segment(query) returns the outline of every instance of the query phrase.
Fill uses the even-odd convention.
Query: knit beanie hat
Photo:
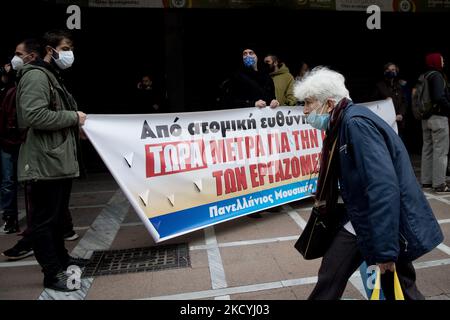
[[[439,70],[442,70],[442,59],[441,61],[442,55],[439,53],[431,53],[426,56],[426,63],[427,67]]]

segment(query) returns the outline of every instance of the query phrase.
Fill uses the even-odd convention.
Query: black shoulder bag
[[[322,188],[320,195],[313,208],[309,219],[304,230],[295,244],[295,247],[303,256],[307,260],[323,257],[330,246],[332,241],[338,230],[340,219],[345,212],[345,208],[344,204],[338,203],[332,206],[332,210],[328,209],[331,207],[326,205],[326,201],[321,201],[324,188]],[[337,141],[337,137],[333,144],[327,168],[323,185],[325,186],[327,180]]]

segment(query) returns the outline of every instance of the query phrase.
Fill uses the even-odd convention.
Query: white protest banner
[[[362,105],[368,107],[369,109],[380,117],[390,125],[397,134],[398,132],[398,128],[396,120],[396,115],[395,108],[393,102],[391,98],[388,98],[388,99],[371,102],[363,103],[359,103],[359,105]]]
[[[215,224],[269,208],[311,196],[316,187],[317,174],[324,133],[309,126],[299,107],[281,107],[274,110],[269,108],[248,108],[219,111],[173,114],[133,115],[88,115],[84,130],[137,213],[156,242],[162,241]]]
[[[321,150],[324,133],[307,125],[301,107],[282,107],[275,109],[266,108],[262,109],[253,108],[177,114],[129,115],[88,115],[84,130],[137,213],[154,239],[158,242],[248,214],[309,197],[315,191]],[[391,99],[362,104],[371,109],[396,129],[394,106]]]

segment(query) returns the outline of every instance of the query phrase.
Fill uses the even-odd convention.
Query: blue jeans
[[[17,178],[17,169],[18,151],[6,152],[2,149],[0,149],[1,172],[0,189],[0,206],[3,211],[3,220],[14,218],[18,219],[17,218],[18,214],[17,201],[17,191],[18,187]]]

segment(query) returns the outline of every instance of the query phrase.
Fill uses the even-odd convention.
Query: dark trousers
[[[22,247],[32,248],[31,225],[31,221],[33,206],[31,194],[31,183],[26,181],[24,188],[26,211],[27,228],[22,232],[22,239],[18,241],[20,242]],[[65,234],[73,230],[73,223],[71,213],[68,207],[64,210],[63,222],[64,228],[64,234]]]
[[[68,207],[72,184],[72,179],[61,179],[54,180],[30,182],[30,198],[32,205],[31,223],[33,248],[35,256],[42,268],[45,277],[52,277],[61,270],[68,260],[69,256],[64,243],[64,214]]]
[[[17,171],[18,149],[12,149],[6,152],[4,149],[0,149],[0,162],[1,168],[0,191],[0,205],[3,212],[3,220],[17,220],[18,216],[18,211],[17,196],[18,188],[17,175]]]
[[[336,300],[341,298],[343,294],[349,279],[356,270],[357,270],[364,260],[358,248],[355,236],[343,228],[338,233],[323,259],[319,270],[318,281],[308,300]],[[396,269],[403,292],[405,300],[424,300],[423,296],[419,291],[415,284],[416,276],[414,268],[411,262],[399,261],[396,264]],[[388,271],[383,275],[381,275],[381,286],[386,300],[394,300],[394,280],[393,273]]]

